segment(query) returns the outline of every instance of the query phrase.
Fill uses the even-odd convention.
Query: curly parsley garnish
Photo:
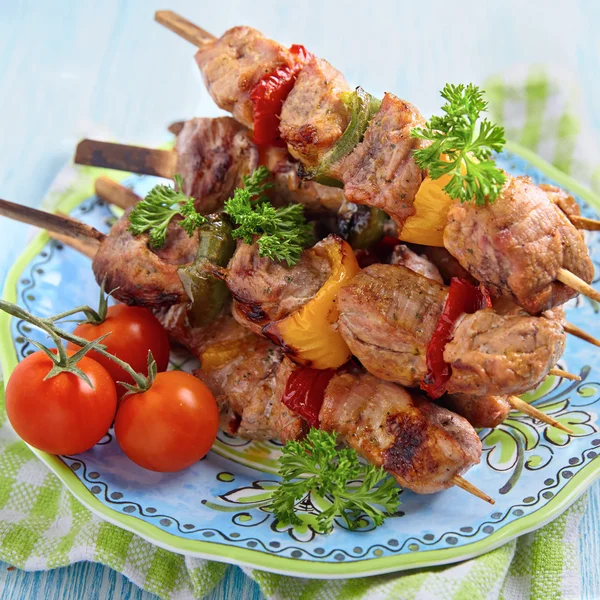
[[[140,201],[136,205],[129,216],[130,225],[129,230],[136,236],[149,231],[150,242],[153,247],[159,248],[165,244],[167,227],[174,216],[179,215],[184,217],[178,224],[191,236],[200,225],[206,222],[206,218],[197,212],[194,207],[194,198],[186,196],[182,191],[183,180],[180,175],[174,175],[175,188],[160,184],[156,186]]]
[[[292,524],[302,524],[295,512],[296,504],[310,492],[327,499],[331,502],[331,506],[317,516],[317,532],[326,533],[331,532],[335,518],[343,518],[348,528],[353,529],[359,527],[361,518],[366,516],[371,518],[375,526],[381,525],[386,517],[394,513],[400,504],[396,482],[381,468],[360,463],[356,451],[349,448],[338,449],[336,441],[337,435],[313,428],[303,441],[288,441],[282,452],[280,472],[283,481],[273,494],[271,507],[275,516],[281,521]]]
[[[499,195],[506,180],[504,173],[497,167],[491,158],[492,152],[499,152],[505,143],[504,129],[485,119],[479,121],[480,113],[487,109],[487,102],[483,100],[483,94],[478,87],[471,84],[467,86],[447,84],[441,92],[442,97],[448,102],[441,108],[445,115],[432,117],[424,128],[413,128],[411,136],[432,142],[429,147],[415,151],[414,156],[417,163],[422,169],[427,169],[433,180],[449,173],[452,177],[444,189],[451,198],[458,199],[462,202],[474,200],[477,205],[483,205],[487,202],[493,202]]]
[[[241,239],[252,245],[254,236],[260,236],[257,241],[260,256],[286,262],[291,267],[298,262],[304,248],[312,239],[312,228],[305,220],[302,205],[296,204],[275,209],[266,198],[265,191],[270,185],[268,181],[269,171],[264,167],[260,167],[248,177],[244,178],[244,188],[236,189],[232,198],[225,203],[224,212],[230,216],[237,228],[231,233],[235,239]]]

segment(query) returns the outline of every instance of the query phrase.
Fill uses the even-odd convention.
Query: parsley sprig
[[[376,527],[381,525],[386,517],[394,513],[399,506],[398,489],[395,481],[381,468],[360,463],[356,451],[349,448],[337,449],[337,435],[313,428],[303,441],[289,441],[283,449],[279,472],[283,481],[273,494],[271,507],[276,517],[281,521],[292,524],[302,524],[295,512],[296,504],[310,492],[327,499],[331,502],[331,506],[317,516],[317,530],[321,533],[327,533],[332,530],[335,518],[343,518],[348,528],[353,529],[359,527],[363,516],[370,517]]]
[[[235,239],[243,239],[247,244],[252,244],[255,236],[260,236],[257,241],[260,256],[285,262],[290,266],[295,265],[299,260],[304,248],[312,239],[312,228],[305,220],[302,205],[296,204],[275,209],[267,199],[265,193],[266,189],[271,186],[268,181],[269,171],[264,167],[259,167],[248,177],[244,178],[244,187],[236,189],[232,198],[225,203],[224,212],[230,216],[237,228],[231,233]]]
[[[470,84],[466,86],[447,84],[441,92],[442,97],[448,102],[442,108],[443,116],[433,116],[424,128],[414,128],[411,136],[433,142],[427,147],[415,151],[414,156],[417,163],[422,169],[428,169],[432,180],[449,173],[452,177],[444,189],[451,198],[458,199],[462,202],[474,200],[477,205],[483,205],[487,202],[493,202],[499,195],[506,180],[504,173],[497,167],[491,158],[492,152],[499,152],[505,143],[504,129],[485,119],[479,120],[481,112],[486,110],[487,102],[483,100],[483,94],[476,85]]]
[[[197,212],[194,207],[194,198],[186,196],[182,191],[183,180],[179,174],[174,176],[175,188],[161,184],[157,185],[140,201],[136,205],[129,216],[130,225],[129,229],[135,236],[149,231],[150,242],[153,247],[158,248],[162,247],[166,240],[167,227],[175,215],[180,215],[184,217],[178,224],[191,236],[200,225],[206,222],[206,218]]]

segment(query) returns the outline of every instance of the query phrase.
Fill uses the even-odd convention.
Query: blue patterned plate
[[[321,536],[312,527],[316,515],[326,507],[326,499],[305,497],[300,504],[304,525],[295,527],[279,524],[266,507],[278,481],[276,474],[279,445],[271,442],[250,442],[221,434],[209,456],[181,474],[160,474],[142,470],[122,454],[111,432],[93,449],[81,455],[57,457],[36,452],[82,503],[106,520],[175,552],[225,561],[291,575],[328,578],[360,576],[464,560],[490,550],[523,533],[542,526],[563,511],[590,485],[600,472],[600,436],[598,420],[600,401],[599,350],[570,335],[561,367],[581,375],[583,381],[575,383],[551,377],[528,397],[537,407],[572,428],[574,435],[565,434],[515,411],[498,429],[480,431],[484,451],[481,464],[469,471],[467,479],[497,500],[493,507],[455,488],[427,497],[403,491],[400,510],[377,529],[365,518],[360,530],[351,532],[339,521],[333,533]],[[8,276],[3,296],[42,316],[58,313],[77,304],[95,304],[98,292],[88,259],[41,234],[26,250]],[[534,155],[511,144],[499,158],[501,166],[515,175],[527,174],[536,182],[554,182],[575,194],[586,216],[597,217],[590,205],[600,208],[599,200]],[[105,231],[112,216],[108,208],[91,194],[91,182],[100,170],[80,168],[73,183],[61,191],[61,209]],[[33,350],[24,337],[42,338],[22,322],[0,316],[1,362],[5,374]],[[581,297],[567,306],[568,320],[599,338],[598,305]],[[154,185],[155,178],[132,176],[126,182],[141,195]],[[600,236],[590,233],[588,241],[595,264],[600,256]],[[188,356],[172,356],[174,367],[190,370],[195,365]]]

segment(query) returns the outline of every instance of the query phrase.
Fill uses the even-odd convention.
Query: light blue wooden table
[[[553,64],[581,82],[590,123],[600,136],[600,2],[589,0],[567,2],[507,0],[501,2],[431,0],[427,2],[378,1],[374,2],[303,0],[294,4],[272,1],[188,0],[161,3],[139,0],[86,0],[38,1],[0,0],[0,197],[36,206],[58,170],[72,155],[75,144],[82,135],[105,135],[128,143],[155,144],[165,141],[165,126],[173,120],[194,116],[213,116],[219,113],[204,89],[192,59],[192,47],[152,22],[155,8],[168,8],[180,12],[217,35],[234,24],[249,24],[284,42],[300,42],[341,69],[351,81],[378,95],[389,90],[415,103],[427,115],[438,107],[437,91],[447,82],[481,82],[489,75],[532,63]],[[100,566],[86,563],[42,574],[25,574],[0,563],[0,597],[4,599],[146,599],[154,597],[135,588],[124,577]],[[585,598],[600,598],[600,484],[592,488],[589,507],[581,528],[582,578]],[[24,226],[0,221],[0,281],[30,234]],[[238,569],[233,569],[211,598],[259,599],[258,587],[248,582]]]

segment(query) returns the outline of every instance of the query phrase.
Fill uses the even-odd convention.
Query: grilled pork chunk
[[[503,393],[508,394],[520,394],[536,387],[546,377],[549,370],[554,367],[564,352],[565,334],[560,322],[544,318],[533,317],[523,312],[519,314],[499,315],[492,309],[485,309],[463,317],[457,324],[452,341],[447,344],[444,353],[444,360],[452,365],[452,374],[447,387],[448,393],[462,392],[482,395]]]
[[[425,121],[414,106],[386,92],[378,112],[369,123],[363,140],[348,157],[343,160],[339,168],[344,185],[344,193],[348,201],[376,207],[386,212],[401,229],[406,219],[415,214],[414,199],[423,179],[424,175],[412,156],[413,151],[423,147],[424,141],[409,137],[413,128],[423,126]]]
[[[442,284],[444,283],[440,272],[433,262],[431,262],[428,258],[413,251],[403,244],[400,244],[395,247],[391,257],[390,264],[395,265],[400,265],[404,266],[412,271],[420,274],[427,278]]]
[[[368,371],[383,379],[397,382],[410,387],[418,386],[426,372],[426,352],[447,298],[447,291],[445,287],[402,266],[374,264],[364,269],[342,289],[338,297],[339,317],[339,330],[352,352],[362,363]],[[534,388],[556,363],[564,350],[565,335],[560,323],[546,318],[533,317],[521,311],[515,314],[501,315],[489,308],[464,317],[456,324],[453,340],[445,347],[444,360],[451,365],[452,374],[447,384],[448,393],[470,393],[478,395],[520,394]]]
[[[445,287],[402,266],[374,264],[361,271],[338,294],[338,304],[340,315],[338,322],[340,332],[353,354],[358,358],[368,371],[380,378],[397,382],[409,387],[418,387],[427,369],[425,363],[427,346],[434,332],[446,301],[447,291]]]
[[[231,117],[211,118],[197,118],[186,121],[177,138],[176,145],[178,161],[177,172],[182,176],[184,183],[183,190],[186,195],[195,197],[195,209],[204,215],[221,210],[224,201],[231,197],[235,189],[243,186],[243,176],[249,175],[257,168],[259,160],[258,150],[252,141],[250,132]]]
[[[100,285],[104,280],[106,290],[114,290],[112,296],[123,303],[153,308],[168,306],[187,301],[187,296],[177,273],[178,267],[192,263],[197,255],[198,247],[198,235],[189,237],[182,227],[176,224],[177,216],[172,220],[167,230],[166,242],[162,249],[154,250],[149,246],[149,240],[146,234],[135,236],[129,231],[129,210],[117,221],[102,243],[92,263],[92,267],[96,280]]]
[[[294,267],[289,267],[282,263],[259,257],[258,246],[239,243],[237,249],[228,266],[225,278],[226,283],[234,299],[234,315],[238,321],[256,333],[260,333],[264,325],[269,322],[278,320],[299,309],[313,297],[329,277],[330,269],[329,261],[322,251],[325,240],[304,251],[298,263]]]
[[[195,58],[200,69],[209,94],[219,107],[233,114],[234,118],[247,127],[253,129],[253,107],[249,97],[251,90],[262,77],[280,67],[295,65],[296,57],[277,42],[266,38],[258,31],[250,27],[241,26],[230,29],[220,38],[204,46],[197,51]]]
[[[340,93],[351,91],[342,74],[323,59],[314,58],[301,71],[292,90],[283,105],[281,114],[280,133],[282,138],[288,145],[290,153],[308,167],[316,167],[325,153],[330,150],[344,132],[350,120],[350,116],[346,107],[340,98]]]
[[[550,201],[546,192],[525,178],[509,178],[500,198],[492,204],[477,206],[473,203],[457,204],[450,209],[444,235],[444,245],[474,277],[493,291],[495,295],[507,295],[531,314],[538,314],[565,302],[578,293],[556,280],[558,269],[565,268],[589,283],[595,273],[583,237],[558,207]]]
[[[476,396],[472,394],[464,394],[459,393],[444,396],[439,400],[442,405],[465,418],[473,427],[480,428],[494,428],[505,420],[508,416],[511,410],[511,406],[508,402],[505,396],[490,395],[482,396]]]
[[[283,357],[283,353],[266,339],[251,334],[234,357],[217,367],[202,367],[194,373],[211,389],[219,406],[222,417],[220,426],[228,433],[249,439],[275,439],[285,443],[288,439],[297,439],[303,436],[306,431],[304,420],[281,403],[288,377],[295,367],[291,362]]]
[[[371,463],[381,466],[393,475],[400,485],[421,494],[433,493],[450,487],[454,476],[462,474],[473,465],[479,462],[481,454],[481,443],[474,429],[464,418],[432,403],[418,393],[412,393],[392,383],[380,380],[369,374],[346,374],[334,376],[327,388],[323,405],[320,413],[321,429],[338,432],[345,443],[354,449]]]

